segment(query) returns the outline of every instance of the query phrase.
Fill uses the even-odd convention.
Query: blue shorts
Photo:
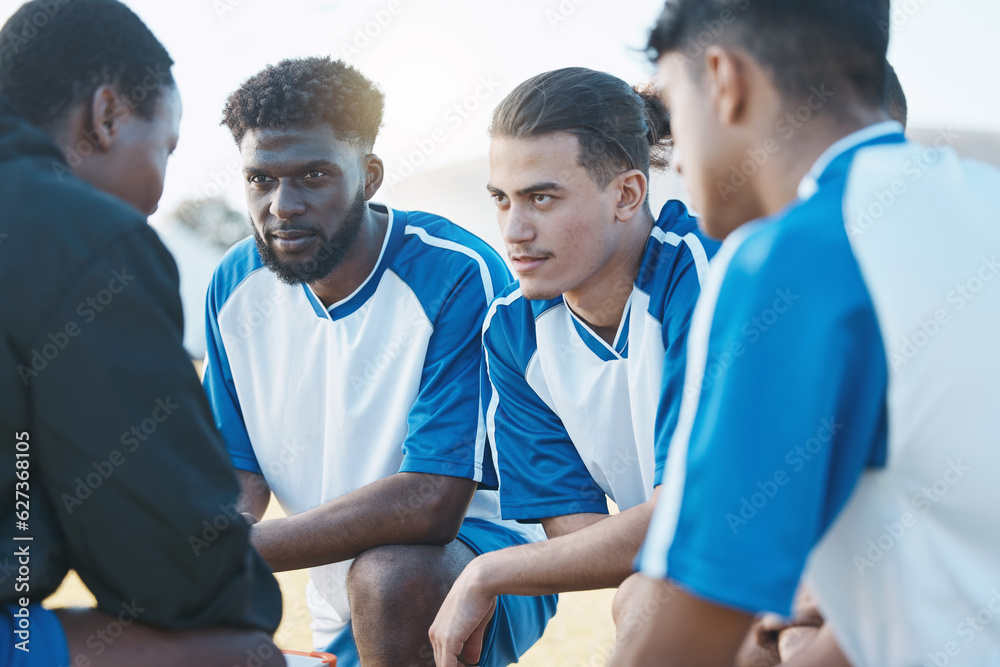
[[[68,647],[63,629],[57,615],[38,604],[33,604],[25,608],[16,605],[8,604],[0,608],[0,665],[7,667],[67,667],[70,661]]]
[[[497,607],[485,633],[483,649],[479,665],[483,667],[505,667],[517,661],[542,635],[549,619],[556,613],[557,596],[542,596],[536,597],[503,595],[498,598]],[[525,543],[521,536],[497,524],[474,518],[466,518],[456,538],[467,546],[477,555]],[[350,623],[324,651],[337,655],[337,667],[359,667],[359,660]]]

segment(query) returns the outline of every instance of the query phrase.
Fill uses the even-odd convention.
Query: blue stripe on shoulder
[[[494,343],[491,348],[498,354],[508,350],[510,357],[503,359],[507,364],[516,369],[523,375],[530,360],[537,350],[535,320],[550,309],[563,304],[562,297],[546,301],[528,300],[521,295],[519,282],[514,282],[501,292],[491,305],[484,327],[484,337],[497,342],[503,341],[501,345]]]
[[[700,280],[707,271],[707,262],[714,256],[721,244],[707,236],[699,229],[696,218],[690,215],[683,203],[671,199],[663,207],[648,241],[639,274],[636,280],[636,287],[650,296],[648,313],[659,322],[663,322],[665,309],[671,289],[681,272],[687,269],[696,271]]]
[[[257,250],[256,243],[253,237],[249,237],[233,246],[225,255],[216,269],[211,284],[209,297],[213,302],[217,312],[221,310],[225,303],[248,276],[264,266]]]
[[[406,224],[405,240],[388,267],[414,291],[431,321],[435,321],[444,303],[463,280],[481,292],[484,310],[498,293],[502,291],[512,282],[511,274],[497,252],[482,239],[442,217],[422,212],[395,212]]]

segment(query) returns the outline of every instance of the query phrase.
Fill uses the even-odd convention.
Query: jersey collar
[[[886,138],[898,136],[901,140],[904,130],[903,126],[896,121],[884,121],[863,128],[848,135],[835,142],[823,152],[800,183],[797,190],[798,198],[803,201],[812,197],[819,189],[818,181],[827,168],[840,156],[847,152],[869,143],[879,143]]]
[[[392,209],[381,204],[369,203],[370,208],[387,213],[389,217],[385,236],[379,256],[372,271],[355,291],[343,299],[333,304],[327,309],[307,284],[303,283],[303,288],[317,316],[335,321],[348,316],[358,310],[376,291],[385,270],[391,262],[402,243],[406,224],[406,213]]]

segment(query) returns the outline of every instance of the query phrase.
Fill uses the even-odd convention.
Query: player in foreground
[[[654,424],[670,430],[676,421],[683,376],[684,347],[690,315],[716,243],[702,239],[695,221],[678,201],[669,201],[655,219],[646,195],[650,166],[664,167],[668,118],[652,91],[643,97],[616,76],[582,68],[569,68],[541,74],[518,85],[493,112],[489,190],[496,201],[499,221],[509,258],[519,279],[494,300],[484,327],[486,366],[483,383],[485,418],[496,452],[503,518],[542,523],[549,541],[492,552],[476,558],[457,579],[431,630],[438,667],[477,660],[478,634],[499,594],[533,595],[621,586],[631,573],[631,565],[647,529],[656,488],[663,474],[665,451],[654,451]],[[626,584],[615,597],[614,614],[620,638],[635,624]],[[623,511],[608,517],[608,497]],[[670,395],[657,415],[661,386]]]
[[[511,281],[503,261],[485,242],[441,217],[369,203],[383,181],[383,163],[372,151],[383,112],[383,95],[367,78],[341,61],[309,58],[284,61],[251,77],[228,99],[223,117],[242,155],[247,200],[254,236],[231,250],[216,272],[208,297],[208,357],[204,382],[231,457],[244,485],[246,510],[259,520],[273,492],[289,517],[253,525],[252,541],[275,570],[311,568],[307,592],[316,645],[338,655],[339,665],[390,666],[433,663],[427,630],[454,579],[477,554],[542,538],[538,529],[500,520],[497,493],[476,488],[496,486],[478,410],[482,323],[490,300]],[[554,597],[509,597],[502,598],[484,640],[482,665],[508,665],[536,641],[556,606]]]
[[[766,614],[755,623],[735,662],[741,667],[762,667],[779,664],[783,660],[788,660],[808,646],[821,630],[824,621],[813,596],[806,586],[802,585],[795,596],[792,617],[771,613]],[[904,92],[893,67],[886,62],[885,98],[883,102],[883,109],[890,118],[900,123],[905,131],[907,123],[907,104]]]
[[[74,0],[68,3],[30,2],[19,8],[0,30],[0,282],[11,300],[0,313],[0,417],[2,574],[0,584],[0,664],[13,667],[67,665],[218,666],[254,660],[257,665],[284,665],[269,636],[281,619],[281,598],[277,583],[248,540],[248,526],[235,509],[238,489],[193,367],[182,346],[182,320],[176,265],[145,220],[160,199],[166,162],[177,141],[180,101],[167,52],[135,14],[115,0]],[[49,611],[40,606],[73,568],[96,598],[97,609]]]
[[[683,173],[709,233],[725,240],[693,317],[681,418],[668,448],[687,457],[683,481],[662,495],[640,558],[643,597],[654,610],[638,641],[619,645],[613,665],[729,665],[755,611],[787,612],[803,571],[826,623],[815,642],[786,664],[899,666],[921,664],[994,665],[1000,652],[1000,625],[986,623],[999,611],[1000,534],[993,530],[1000,493],[991,471],[1000,470],[1000,386],[995,337],[1000,321],[1000,266],[992,250],[1000,247],[1000,210],[995,199],[1000,173],[979,163],[961,161],[943,144],[928,148],[905,141],[900,124],[886,120],[883,106],[888,3],[869,0],[760,1],[737,10],[733,2],[671,0],[651,38]],[[719,184],[761,146],[770,156],[738,192],[720,195]],[[690,38],[716,18],[727,25],[696,58],[684,52]],[[785,142],[772,137],[777,122],[813,111]],[[720,375],[710,373],[715,361],[741,343],[745,348]],[[745,322],[770,322],[753,342],[746,340]],[[667,604],[653,603],[675,584],[680,590]],[[777,293],[794,295],[793,306],[777,308]]]

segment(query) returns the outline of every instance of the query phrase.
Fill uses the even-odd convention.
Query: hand
[[[493,615],[496,605],[496,597],[483,591],[480,584],[477,563],[482,562],[479,557],[471,562],[455,582],[437,614],[429,632],[437,667],[458,667],[462,665],[476,665],[480,660],[485,629]]]
[[[823,619],[809,589],[803,584],[798,590],[793,607],[793,619],[786,619],[774,614],[767,614],[758,619],[751,630],[750,637],[741,653],[742,662],[738,661],[741,667],[750,667],[783,664],[805,651],[818,638],[820,628],[823,624]]]

